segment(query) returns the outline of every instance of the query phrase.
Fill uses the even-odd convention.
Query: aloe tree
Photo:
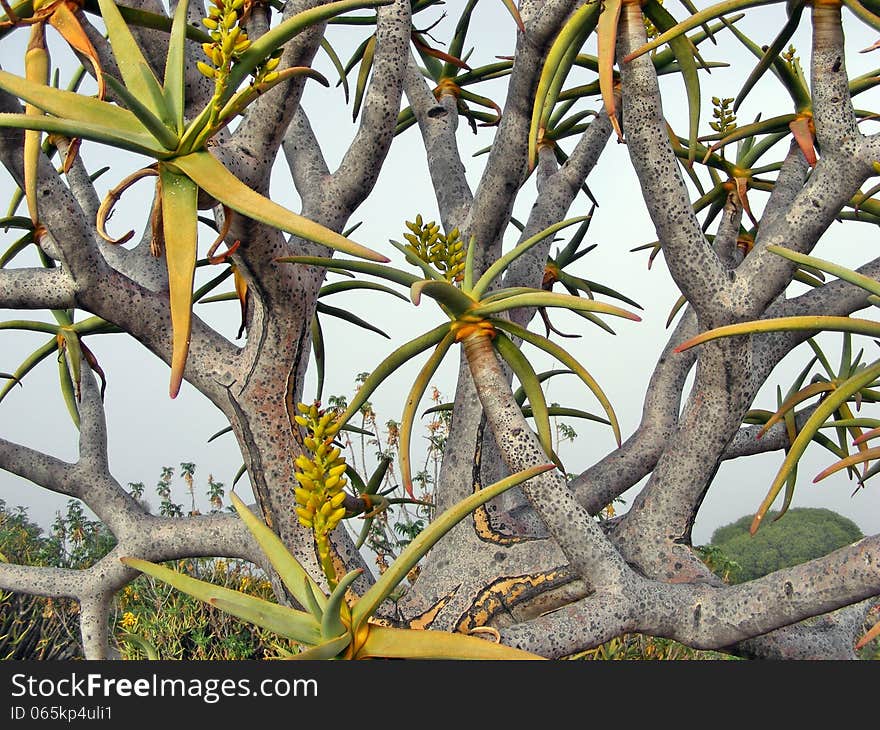
[[[747,657],[846,658],[877,635],[862,628],[879,585],[880,536],[873,536],[822,558],[731,587],[712,574],[691,541],[693,524],[725,461],[780,451],[782,468],[771,474],[752,529],[778,501],[782,520],[807,473],[797,465],[808,447],[833,456],[817,478],[850,476],[857,491],[875,489],[880,368],[865,337],[877,336],[880,260],[865,253],[857,272],[815,251],[831,227],[880,224],[880,203],[870,179],[880,172],[880,139],[872,132],[871,92],[880,74],[848,77],[843,25],[880,30],[880,10],[874,2],[731,0],[698,9],[689,2],[540,0],[451,3],[443,10],[430,0],[292,0],[283,4],[221,0],[35,3],[3,4],[0,35],[23,52],[0,70],[0,156],[13,181],[0,256],[0,307],[16,311],[0,328],[48,335],[35,352],[2,349],[0,468],[85,503],[117,539],[113,551],[92,566],[66,571],[0,562],[0,589],[78,599],[85,655],[99,659],[115,655],[105,628],[116,593],[143,571],[302,645],[302,657],[569,657],[625,633],[639,632]],[[102,392],[115,377],[100,356],[109,334],[127,336],[168,365],[172,398],[185,380],[214,405],[237,443],[255,504],[232,512],[170,519],[148,513],[115,479]],[[414,499],[412,458],[426,389],[449,359],[458,364],[450,430],[433,494],[433,519],[381,576],[361,552],[365,523]],[[644,339],[640,291],[627,291],[627,272],[645,262],[632,255],[610,271],[586,254],[596,244],[661,252],[677,294],[665,346],[638,356],[656,360],[638,424],[628,434],[607,385],[591,375],[599,361],[629,371],[622,338]],[[71,464],[15,440],[14,405],[34,398],[33,373],[51,357],[57,359],[60,394],[78,431],[79,458]],[[373,473],[360,474],[346,461],[339,440],[379,392],[401,394],[396,464],[383,452]],[[244,557],[269,571],[278,600],[271,604],[181,575],[160,563],[190,556]],[[420,333],[355,355],[327,337],[329,317],[396,339],[394,320],[369,314],[360,296],[405,299]],[[579,439],[610,446],[591,466],[562,452],[550,424],[559,413],[586,418]],[[367,375],[341,408],[316,401],[307,377],[317,373],[319,395],[331,392],[324,372],[331,358]],[[616,183],[593,173],[604,151],[621,143],[643,196],[616,202]],[[118,226],[111,214],[144,178],[156,184],[140,218]],[[740,53],[749,58],[736,89],[715,89],[712,73]],[[764,118],[749,106],[760,81],[791,105]],[[804,360],[768,404],[762,394],[790,352]],[[404,210],[408,181],[425,171],[435,197]],[[79,72],[48,53],[53,27],[84,62]],[[419,135],[424,155],[393,168],[394,147]],[[645,213],[656,231],[656,241],[633,240],[628,218]],[[227,299],[239,304],[229,328],[205,313]],[[628,511],[607,520],[605,508],[638,484]],[[346,141],[325,133],[330,118],[354,120]],[[380,216],[371,206],[389,175],[395,192]],[[826,332],[844,333],[838,364],[826,354]],[[616,241],[591,241],[601,217],[609,216]],[[490,54],[481,23],[489,23],[507,47]],[[565,376],[570,395],[556,406],[546,390]],[[772,20],[763,38],[742,24],[759,14]],[[389,469],[400,472],[401,494],[387,491]],[[598,404],[597,416],[576,407],[581,396]],[[789,46],[806,29],[810,48]]]

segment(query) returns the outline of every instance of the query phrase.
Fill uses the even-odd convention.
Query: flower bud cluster
[[[410,232],[403,235],[408,242],[407,248],[415,253],[421,260],[434,266],[444,277],[449,283],[462,281],[464,274],[466,251],[458,228],[454,228],[449,234],[440,233],[439,226],[433,221],[425,224],[420,213],[414,222],[406,221],[406,225]]]
[[[212,0],[207,17],[202,20],[203,25],[208,28],[212,42],[202,44],[203,51],[209,60],[210,64],[199,61],[197,65],[201,73],[210,78],[217,78],[227,75],[234,61],[250,47],[251,43],[244,28],[240,24],[244,4],[244,0]]]
[[[332,444],[340,425],[334,420],[335,410],[322,411],[317,403],[310,405],[301,403],[296,406],[299,413],[294,418],[295,422],[307,432],[302,444],[312,455],[302,454],[295,459],[297,485],[295,489],[296,511],[301,524],[313,530],[322,563],[329,560],[329,544],[326,538],[344,516],[346,511],[343,505],[347,480],[345,476],[346,464],[339,448]]]

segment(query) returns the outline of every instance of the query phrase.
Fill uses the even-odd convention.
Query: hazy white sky
[[[561,342],[584,363],[612,399],[625,438],[639,423],[643,393],[666,336],[665,321],[678,295],[660,255],[649,272],[646,252],[629,252],[655,238],[623,145],[611,143],[588,182],[600,204],[585,242],[599,244],[574,269],[579,275],[618,289],[644,306],[642,323],[608,320],[618,334],[614,337],[565,312],[552,317],[562,331],[581,331],[583,338]],[[242,461],[231,433],[207,444],[208,438],[226,425],[221,414],[186,383],[176,401],[167,398],[168,367],[121,334],[88,339],[108,377],[106,400],[112,471],[122,484],[143,480],[155,506],[152,489],[163,466],[195,461],[198,489],[203,490],[209,473],[229,486]],[[401,239],[405,222],[421,212],[427,220],[438,215],[417,130],[413,127],[396,140],[373,195],[351,219],[364,222],[352,238],[386,253],[402,265],[387,239]],[[76,458],[76,433],[61,400],[53,357],[36,368],[0,405],[0,436],[40,448],[63,459]],[[758,508],[783,457],[776,453],[723,465],[703,505],[694,530],[694,543],[707,542],[715,528]],[[866,534],[880,531],[880,485],[871,482],[851,499],[853,484],[840,474],[813,485],[812,476],[834,460],[829,453],[812,446],[801,465],[794,506],[825,506],[852,518]],[[323,320],[328,359],[325,394],[352,394],[357,373],[372,369],[395,346],[387,340],[326,316]],[[371,293],[334,296],[333,305],[350,308],[387,331],[398,344],[441,321],[428,301],[419,308],[384,295]],[[349,111],[342,107],[342,90],[311,84],[303,101],[333,169],[353,131]],[[708,133],[712,96],[734,96],[755,61],[722,36],[720,46],[703,45],[706,60],[731,60],[732,67],[701,75],[705,100],[702,129]],[[474,67],[511,50],[514,27],[499,2],[484,0],[476,9],[470,40],[482,44],[469,61]],[[876,229],[865,224],[835,225],[815,253],[854,266],[873,256]],[[593,423],[567,419],[580,436],[575,445],[564,444],[560,453],[569,472],[582,471],[614,446],[610,430]],[[10,505],[28,504],[31,516],[46,525],[66,500],[0,471],[0,497]],[[768,77],[754,90],[738,114],[741,123],[792,111],[788,96]],[[397,381],[381,387],[372,399],[381,421],[400,418],[408,380],[422,364],[423,360],[401,370]],[[49,336],[2,332],[0,371],[10,372]],[[547,399],[599,412],[598,404],[574,377],[562,376],[549,380]],[[856,54],[876,40],[871,30],[849,22],[850,52],[847,61],[852,77],[879,65],[877,54]],[[739,26],[759,44],[770,43],[785,11],[773,7],[755,9]],[[84,153],[91,168],[119,162],[101,181],[105,189],[144,163],[84,144]],[[469,157],[492,141],[492,129],[481,129],[476,137],[462,123],[459,143],[475,187],[485,157]],[[123,199],[111,228],[145,224],[148,204],[145,186]],[[774,408],[776,382],[784,389],[810,355],[806,347],[790,356],[783,371],[761,394],[755,407]],[[663,78],[667,115],[674,128],[684,130],[685,103],[678,78]],[[231,339],[239,326],[236,303],[195,308]],[[18,72],[27,34],[19,32],[1,42],[0,66]],[[297,198],[281,169],[273,182],[273,197],[297,210]],[[438,373],[434,383],[451,399],[457,357],[451,357]],[[461,0],[447,2],[449,17],[431,32],[440,40],[449,40]],[[517,207],[517,217],[524,221],[532,201],[533,181],[529,181]],[[794,40],[808,74],[808,42],[801,31]],[[831,362],[837,361],[840,336],[823,338]],[[503,82],[494,82],[479,90],[502,103]],[[0,200],[8,200],[13,188],[5,170],[0,175]],[[335,72],[320,52],[315,65],[335,82]],[[569,215],[587,213],[589,202],[580,195]],[[536,370],[556,367],[549,357],[535,357]],[[336,47],[344,62],[350,53],[351,40]],[[870,93],[859,98],[859,107],[875,107]],[[305,397],[314,394],[314,372],[310,370]],[[439,18],[440,9],[423,13],[427,24]],[[3,312],[3,318],[38,318],[29,314]],[[14,240],[12,231],[0,238],[3,250]],[[57,57],[63,56],[51,30],[49,36]],[[865,342],[867,358],[874,357],[874,343]],[[681,18],[681,7],[673,3],[669,9]],[[753,197],[752,207],[761,208],[761,196]],[[175,499],[186,501],[181,484]],[[246,476],[238,489],[248,494]],[[588,102],[584,108],[598,108],[598,102]]]

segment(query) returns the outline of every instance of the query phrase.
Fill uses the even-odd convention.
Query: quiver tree
[[[495,634],[500,643],[546,657],[564,657],[629,631],[671,637],[691,646],[760,657],[852,657],[870,599],[880,593],[877,535],[825,557],[732,587],[713,576],[691,546],[691,527],[722,461],[772,450],[797,455],[796,439],[813,439],[847,460],[847,434],[865,438],[848,468],[870,478],[867,421],[856,421],[849,404],[873,403],[876,372],[848,354],[845,371],[828,373],[825,390],[803,389],[804,371],[777,413],[754,409],[755,396],[784,356],[830,324],[816,314],[845,318],[874,304],[863,283],[777,252],[809,255],[834,220],[849,218],[878,223],[873,187],[861,192],[880,162],[879,139],[865,131],[852,97],[874,86],[875,76],[848,78],[839,2],[793,3],[767,51],[736,28],[737,11],[758,3],[733,0],[677,21],[660,3],[537,1],[491,9],[511,40],[507,57],[488,60],[465,46],[477,2],[465,4],[445,50],[433,37],[434,1],[376,0],[283,4],[217,1],[206,8],[133,1],[125,7],[99,3],[24,3],[7,9],[0,33],[30,33],[23,74],[0,74],[0,157],[23,193],[28,213],[6,219],[21,235],[6,252],[0,272],[0,303],[7,309],[50,312],[56,323],[17,320],[6,325],[50,333],[52,341],[20,366],[2,363],[12,388],[47,354],[59,354],[62,389],[79,429],[79,459],[69,464],[13,441],[0,440],[0,466],[52,491],[82,499],[115,535],[117,545],[104,559],[80,571],[0,564],[0,588],[79,600],[85,653],[95,658],[113,655],[106,626],[114,595],[149,562],[199,555],[247,558],[275,572],[278,602],[325,616],[322,655],[358,654],[348,604],[370,593],[373,576],[343,520],[393,507],[375,480],[343,469],[332,440],[376,388],[404,362],[431,350],[404,404],[403,493],[411,489],[408,444],[417,406],[439,362],[451,352],[460,356],[450,432],[433,496],[436,515],[446,514],[484,486],[524,472],[529,480],[470,512],[435,543],[396,601],[377,607],[377,619],[392,627]],[[98,359],[83,340],[105,332],[124,332],[170,365],[172,397],[183,378],[217,406],[238,442],[260,516],[310,579],[292,587],[236,515],[224,514],[169,519],[148,514],[110,474]],[[586,182],[606,146],[624,142],[669,271],[683,298],[646,392],[641,424],[623,439],[612,405],[583,362],[563,348],[549,319],[557,307],[579,312],[581,327],[608,326],[607,315],[638,319],[629,297],[563,269],[578,260],[587,220],[571,216],[581,193],[601,203],[602,189]],[[304,383],[312,354],[323,369],[319,300],[328,270],[399,287],[423,310],[432,298],[446,318],[434,329],[382,356],[347,409],[313,411]],[[352,218],[374,189],[392,144],[402,134],[421,134],[440,224],[408,223],[407,243],[367,247],[350,240]],[[532,345],[551,355],[599,400],[617,447],[581,474],[567,474],[554,450],[542,374],[528,359]],[[334,170],[318,143],[319,124],[300,103],[323,77],[312,69],[320,53],[334,60],[348,95],[348,74],[359,69],[352,99],[356,131]],[[724,38],[755,54],[757,64],[735,105],[719,97],[709,138],[700,137],[701,78],[715,63],[702,58],[703,41]],[[45,24],[58,26],[99,86],[98,97],[53,88]],[[794,102],[794,113],[737,129],[732,112],[764,73],[772,73]],[[120,147],[148,159],[139,173],[122,172],[103,203],[78,146]],[[158,179],[151,211],[133,232],[114,238],[106,228],[115,200],[142,176]],[[212,293],[241,301],[240,339],[191,313],[192,302]],[[658,75],[680,74],[688,98],[688,133],[680,138],[664,118]],[[492,141],[473,187],[460,150],[461,136],[482,125]],[[302,201],[298,215],[268,200],[270,176],[279,161]],[[785,45],[800,22],[812,27],[809,81]],[[611,520],[596,520],[607,505],[645,480],[629,511]],[[334,48],[340,26],[360,32],[358,47],[344,66]],[[817,411],[845,437],[837,444],[807,425]],[[754,328],[742,323],[781,317],[798,317],[801,327]],[[880,28],[873,4],[845,3],[861,21]],[[194,269],[209,262],[222,272],[193,292]],[[507,89],[497,101],[473,89],[500,79]],[[775,482],[771,496],[794,490],[791,467]],[[686,342],[700,333],[730,325],[734,336]],[[560,251],[552,243],[576,222],[582,225]],[[411,212],[401,210],[387,237],[397,238]],[[872,258],[858,272],[873,281],[879,268]],[[809,402],[833,389],[834,407]],[[790,294],[793,280],[809,283],[807,293]],[[664,49],[646,53],[649,32]],[[740,146],[733,162],[724,152],[735,140]],[[522,223],[513,216],[516,204],[529,210]],[[543,320],[546,336],[528,328]],[[568,86],[579,73],[590,83]]]

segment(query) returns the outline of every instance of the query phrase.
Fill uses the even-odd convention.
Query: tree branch
[[[329,197],[351,212],[362,203],[374,186],[393,139],[403,88],[403,81],[407,68],[411,30],[410,4],[408,0],[397,0],[397,2],[377,8],[376,51],[373,62],[372,79],[366,92],[361,112],[361,122],[357,132],[339,167],[327,182]]]
[[[33,268],[11,269],[0,269],[0,306],[7,308],[36,310],[43,309],[66,309],[75,306],[75,297],[74,286],[66,272],[60,268],[44,269]]]
[[[621,71],[623,127],[631,160],[639,180],[647,208],[657,231],[671,275],[679,288],[696,310],[701,321],[707,324],[722,313],[730,281],[728,271],[706,239],[692,208],[689,195],[679,169],[679,164],[671,147],[662,111],[660,92],[654,65],[649,55],[643,55],[628,63],[622,62],[624,57],[646,42],[645,28],[639,3],[627,3],[623,6],[618,46],[618,61]]]
[[[419,126],[427,156],[427,162],[444,229],[448,231],[463,225],[473,201],[473,194],[469,185],[456,138],[458,123],[457,100],[449,94],[443,94],[438,101],[428,87],[414,58],[410,53],[405,79],[405,92]]]

